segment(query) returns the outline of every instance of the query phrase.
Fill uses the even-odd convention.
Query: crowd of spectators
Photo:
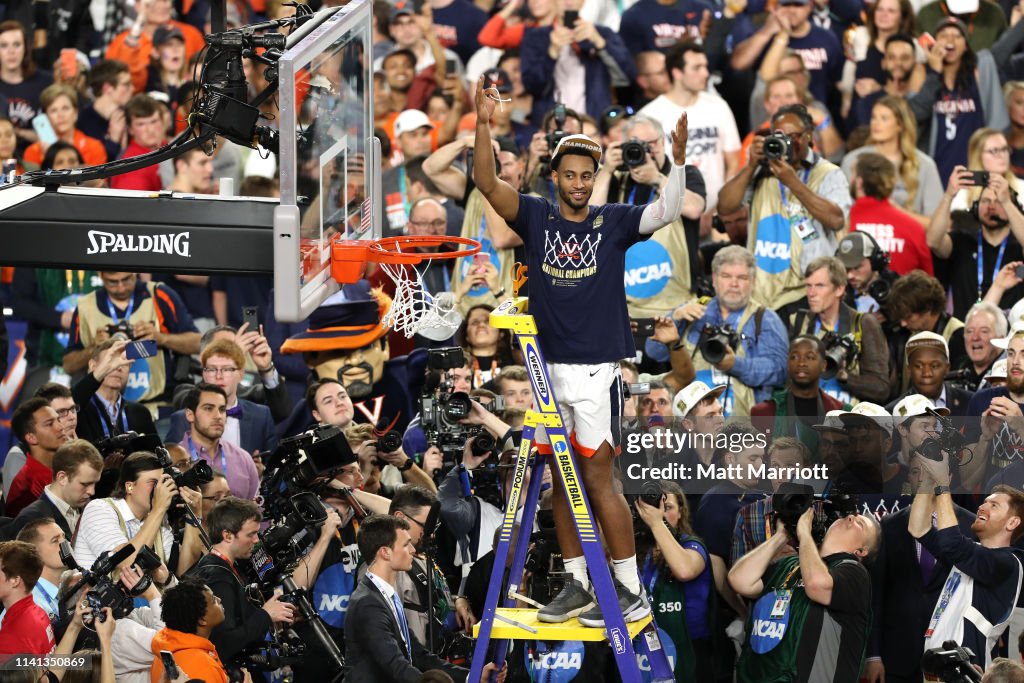
[[[482,243],[478,257],[410,265],[429,294],[451,293],[463,323],[451,339],[403,338],[378,327],[395,285],[378,270],[293,326],[274,319],[271,277],[17,268],[0,283],[0,300],[26,328],[26,378],[10,424],[14,441],[4,460],[0,558],[0,654],[88,654],[93,681],[166,679],[160,650],[172,651],[184,680],[227,681],[245,651],[270,633],[294,628],[315,654],[288,664],[301,681],[331,675],[331,664],[295,604],[242,590],[264,517],[261,481],[279,443],[319,424],[340,429],[351,451],[314,492],[331,511],[292,577],[309,595],[330,637],[349,656],[353,680],[407,680],[424,668],[464,681],[465,637],[482,613],[518,430],[533,402],[530,377],[510,333],[491,326],[488,313],[514,291],[514,263],[526,260],[519,231],[496,212],[472,179],[479,82],[500,100],[490,121],[497,175],[516,190],[558,203],[550,156],[561,137],[582,132],[601,145],[604,157],[587,189],[590,204],[651,204],[665,190],[672,165],[672,129],[687,114],[685,190],[677,220],[626,253],[625,288],[638,354],[619,363],[625,385],[650,387],[625,398],[623,416],[634,429],[743,436],[772,431],[771,444],[735,452],[699,444],[685,453],[646,448],[640,464],[826,466],[857,493],[858,508],[823,530],[820,502],[790,527],[774,521],[773,498],[786,481],[738,476],[699,490],[663,480],[659,506],[635,500],[641,576],[680,680],[920,681],[924,651],[955,639],[991,681],[1021,681],[1024,473],[1024,122],[1024,5],[1007,0],[424,0],[374,0],[372,33],[373,123],[384,154],[380,215],[384,235],[459,235]],[[210,0],[15,0],[0,6],[0,161],[13,160],[16,172],[92,165],[154,151],[185,127],[209,22]],[[277,197],[279,172],[274,155],[220,140],[212,157],[197,149],[166,163],[93,182],[113,188],[214,195],[227,179],[241,195]],[[128,544],[133,553],[116,568],[124,587],[141,586],[128,615],[91,613],[84,595],[64,605],[77,580],[58,551],[66,539],[82,568]],[[538,643],[514,649],[503,677],[521,681],[563,664],[597,680],[614,665],[606,645]],[[495,448],[444,440],[419,400],[461,390],[474,397],[467,423],[494,436]],[[349,597],[377,589],[401,605],[396,630],[370,642],[350,627]],[[200,489],[176,485],[153,448],[111,455],[109,440],[129,432],[157,436],[181,471],[205,460],[216,472]],[[943,466],[921,454],[944,417],[962,418],[972,456]],[[228,28],[295,12],[280,0],[227,0]],[[551,267],[593,259],[599,240],[551,247]],[[538,599],[551,597],[556,564],[529,570],[523,585]],[[461,348],[461,368],[426,371],[428,348]],[[130,361],[124,351],[130,340],[153,340],[157,355]],[[366,513],[396,520],[358,538]],[[188,505],[202,527],[169,523]],[[159,568],[143,579],[142,549],[152,550]],[[251,95],[266,77],[246,58]],[[404,663],[381,663],[378,653],[393,647]],[[461,462],[475,488],[467,492],[453,461]],[[533,548],[556,543],[539,529]],[[84,673],[51,669],[51,680]],[[391,429],[402,443],[382,446]]]

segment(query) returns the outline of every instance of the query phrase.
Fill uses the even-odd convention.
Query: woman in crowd
[[[0,22],[0,95],[7,99],[9,108],[5,114],[16,126],[19,141],[18,148],[23,149],[37,140],[37,135],[32,125],[32,119],[41,112],[40,97],[43,90],[53,82],[52,73],[36,68],[32,60],[28,33],[19,21],[8,20]]]
[[[89,165],[101,164],[107,162],[107,154],[102,142],[84,134],[76,128],[79,109],[77,92],[70,86],[63,84],[55,84],[46,88],[40,95],[40,103],[58,140],[71,144],[78,150],[85,163]],[[39,166],[43,163],[45,155],[52,143],[42,140],[38,140],[27,148],[24,155],[25,164]]]
[[[886,80],[882,66],[887,40],[897,33],[911,35],[915,34],[915,14],[910,0],[879,0],[865,7],[865,24],[870,40],[864,57],[857,62],[857,79],[868,78],[873,79],[881,85]]]
[[[473,386],[480,387],[497,375],[500,368],[514,363],[511,346],[511,338],[508,330],[500,330],[490,325],[489,316],[494,307],[488,305],[480,304],[469,309],[463,325],[456,334],[457,343],[473,357]]]
[[[0,163],[4,163],[9,159],[15,159],[17,163],[17,173],[20,175],[23,171],[20,158],[17,155],[17,132],[14,123],[9,119],[4,116],[0,115]]]
[[[876,103],[872,110],[870,132],[867,142],[864,146],[846,155],[842,164],[843,171],[850,177],[857,159],[862,153],[875,152],[889,159],[897,169],[896,185],[891,198],[892,202],[914,216],[923,226],[927,226],[931,216],[942,197],[943,189],[935,161],[917,148],[917,124],[910,109],[904,100],[893,96],[885,96]]]
[[[676,648],[675,673],[676,681],[715,681],[713,672],[712,621],[714,591],[709,557],[704,543],[693,535],[686,497],[676,482],[661,481],[663,495],[660,505],[656,507],[637,500],[635,504],[641,518],[653,535],[653,543],[642,564],[642,578],[655,612],[655,619],[671,638]]]
[[[967,155],[967,168],[971,170],[980,170],[1003,176],[1008,182],[1010,189],[1016,194],[1019,202],[1024,198],[1024,182],[1014,174],[1010,161],[1011,150],[1006,136],[999,131],[989,128],[981,128],[972,135],[968,142]],[[968,210],[973,202],[980,196],[980,191],[972,191],[966,188],[959,191],[951,205],[951,210]]]
[[[1005,131],[1011,150],[1011,164],[1013,171],[1016,175],[1024,176],[1024,81],[1011,81],[1004,85],[1003,90],[1011,126]]]

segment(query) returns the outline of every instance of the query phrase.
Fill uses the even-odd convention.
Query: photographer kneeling
[[[93,500],[86,507],[81,518],[74,544],[75,557],[81,566],[89,568],[104,551],[111,551],[128,541],[138,550],[145,546],[151,546],[158,557],[179,576],[195,564],[204,549],[197,529],[190,524],[186,525],[180,549],[175,541],[167,517],[174,505],[187,505],[194,511],[201,511],[202,497],[199,491],[186,487],[178,488],[170,474],[165,471],[158,456],[151,452],[141,451],[132,454],[123,461],[119,480],[112,497]],[[121,564],[127,566],[134,562],[134,554]],[[175,501],[176,495],[180,495],[180,502]]]
[[[878,552],[881,536],[879,522],[871,515],[849,515],[831,523],[819,549],[812,534],[814,511],[811,506],[799,519],[796,530],[799,554],[783,557],[773,564],[772,560],[790,541],[784,522],[777,518],[775,534],[737,561],[729,572],[728,582],[739,595],[755,600],[748,625],[748,634],[737,664],[736,674],[738,683],[755,683],[786,678],[794,673],[796,681],[825,680],[835,683],[854,683],[858,680],[870,625],[871,585],[868,570],[861,564]]]
[[[663,493],[657,507],[649,504],[641,497],[636,500],[635,506],[640,518],[650,528],[647,534],[638,533],[643,529],[637,525],[638,550],[643,544],[649,548],[642,564],[641,577],[651,599],[656,621],[668,633],[676,649],[674,673],[677,681],[714,681],[711,620],[714,589],[711,565],[705,544],[693,534],[686,497],[676,483],[663,480],[660,484]]]

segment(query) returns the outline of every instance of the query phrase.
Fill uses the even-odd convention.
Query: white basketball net
[[[569,268],[574,269],[596,266],[596,253],[601,240],[601,234],[589,233],[583,234],[581,240],[578,234],[571,234],[564,241],[560,233],[545,231],[545,262],[563,269]]]
[[[383,263],[379,265],[396,284],[395,295],[389,312],[381,319],[383,324],[410,338],[418,334],[434,341],[441,341],[451,338],[462,322],[462,317],[456,309],[455,295],[450,292],[442,292],[435,296],[427,292],[419,273],[413,265]],[[439,262],[437,267],[445,267]],[[429,260],[427,268],[431,267]]]

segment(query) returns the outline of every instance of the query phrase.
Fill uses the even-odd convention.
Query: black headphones
[[[868,257],[872,271],[880,273],[887,269],[891,260],[889,255],[882,249],[874,238],[870,233],[862,231],[857,231],[870,241],[872,246],[872,250]]]
[[[978,197],[970,206],[969,213],[977,222],[981,223],[980,214],[980,203],[981,193]],[[1015,190],[1011,187],[1009,191],[1011,201],[1018,211],[1024,214],[1024,208],[1020,203]],[[982,188],[982,194],[983,192],[985,188]]]

